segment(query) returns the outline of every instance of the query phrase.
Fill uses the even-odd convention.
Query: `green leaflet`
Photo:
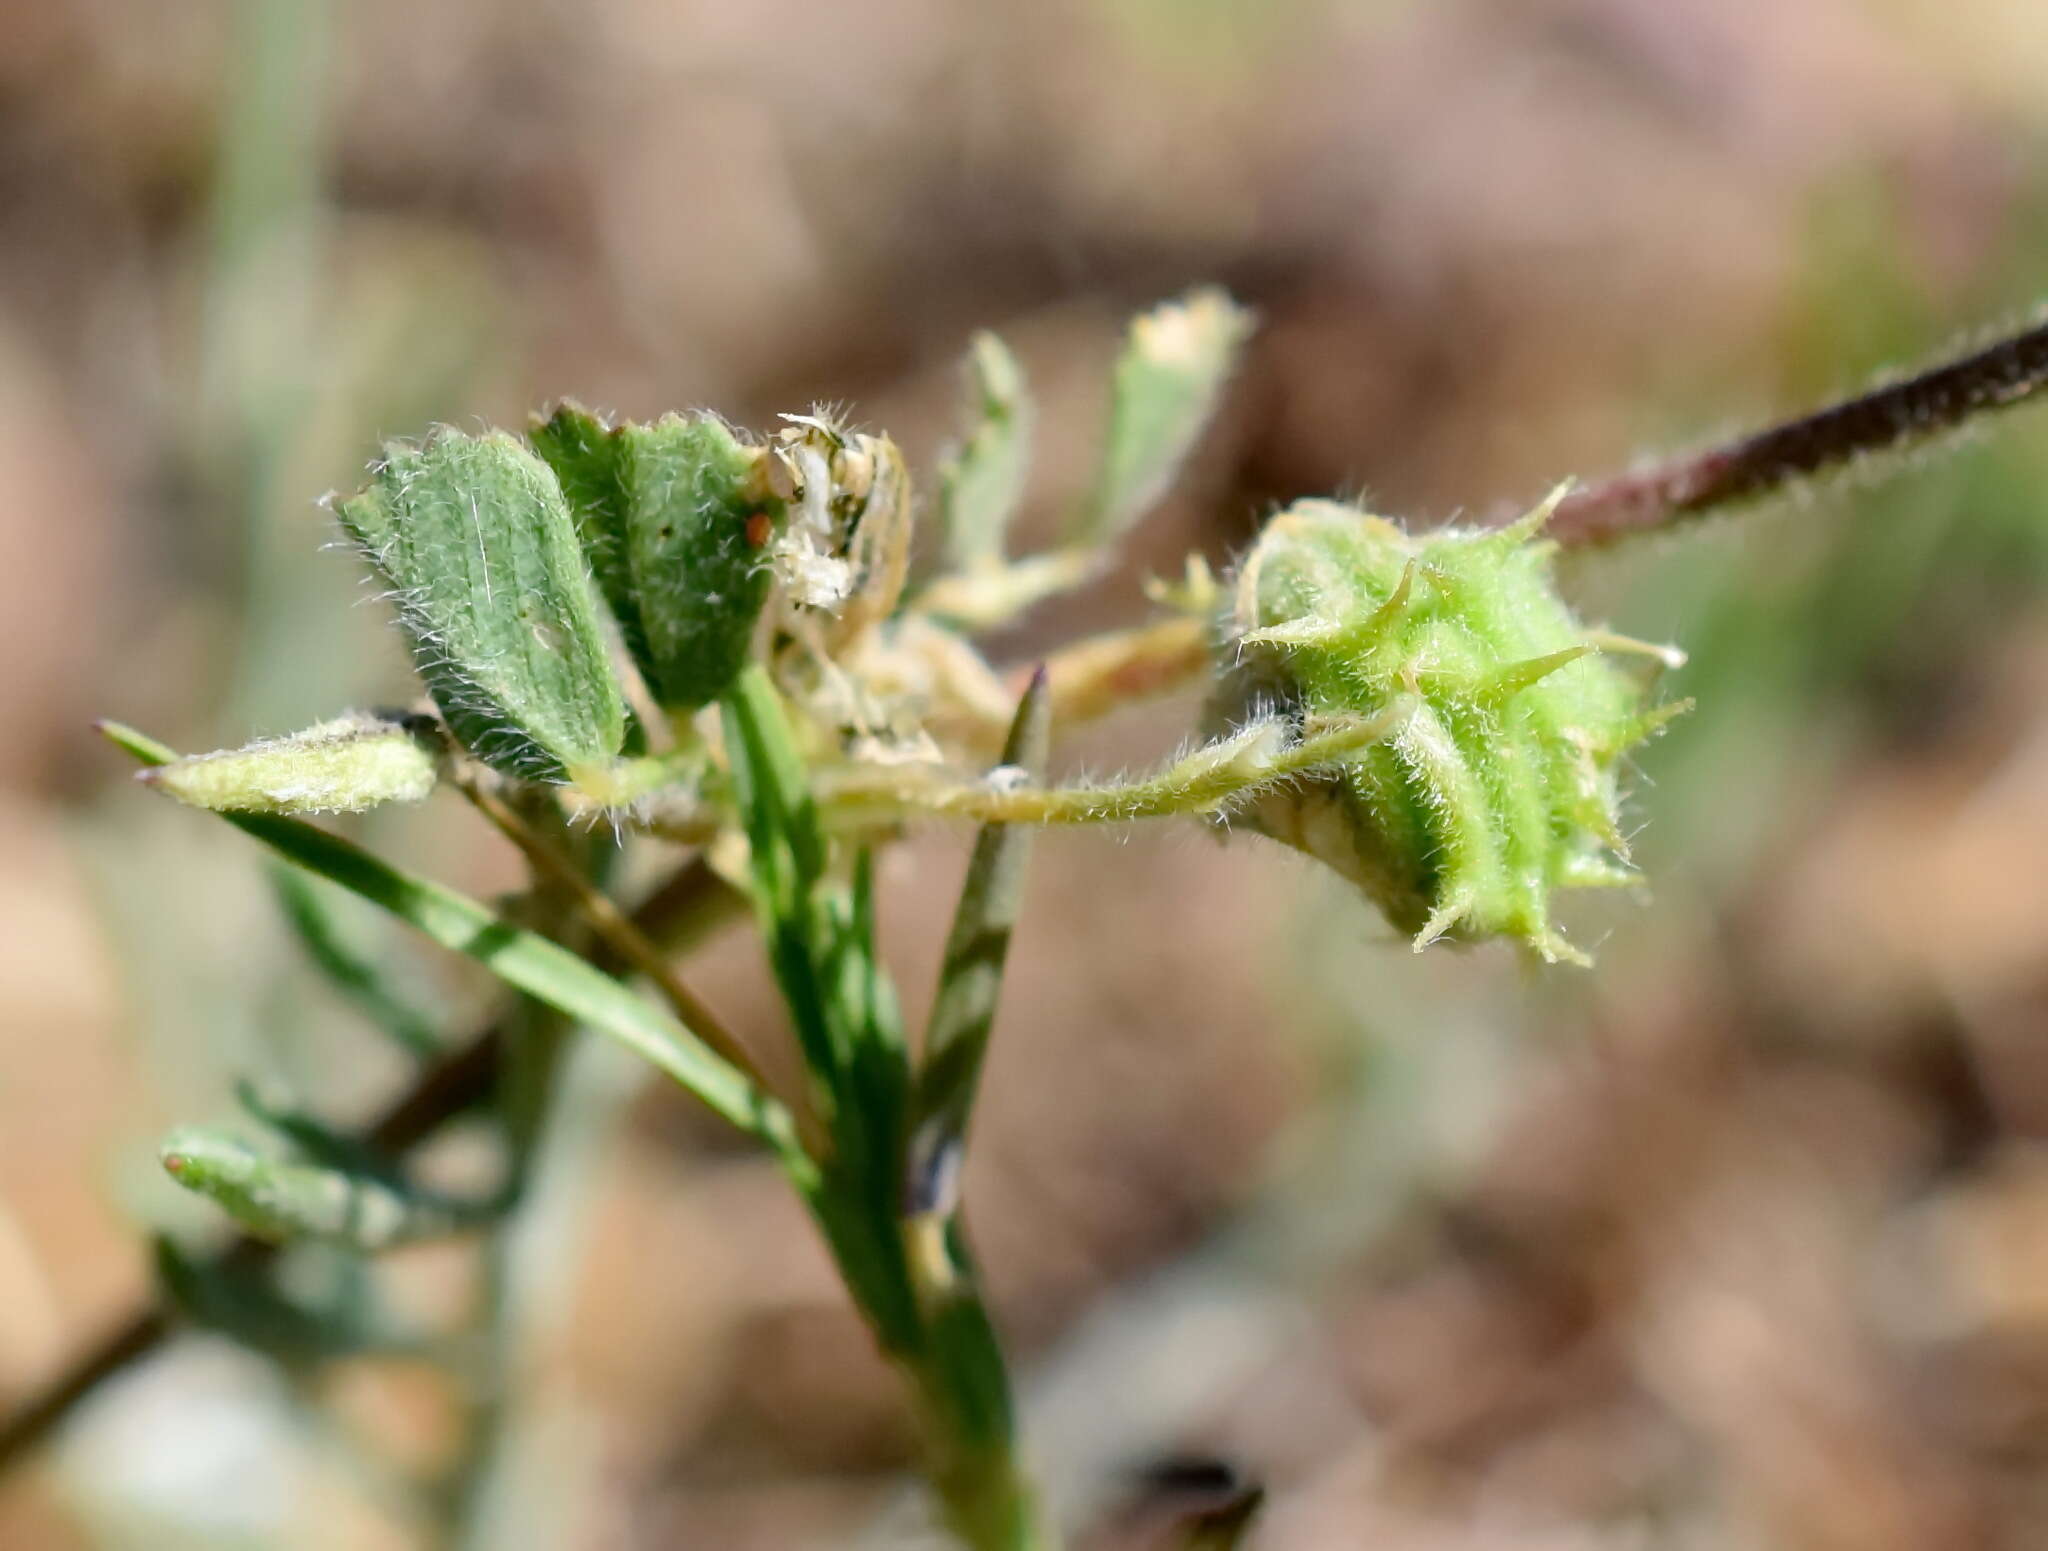
[[[362,811],[389,801],[423,801],[434,788],[441,751],[430,718],[397,718],[353,711],[283,738],[259,740],[239,749],[189,756],[143,771],[140,778],[184,803],[209,810],[286,814]]]
[[[626,724],[623,697],[608,660],[594,593],[567,503],[552,471],[514,438],[499,431],[475,438],[444,428],[423,445],[388,443],[370,487],[337,507],[343,524],[391,590],[418,670],[457,737],[480,759],[506,773],[535,780],[600,774],[621,749]]]
[[[716,417],[668,415],[651,424],[610,428],[577,406],[564,405],[530,432],[535,449],[557,471],[602,593],[618,620],[622,636],[655,697],[670,710],[692,710],[718,698],[744,663],[771,581],[766,541],[782,521],[783,503],[770,497],[756,475],[763,452],[742,442]]]
[[[252,1235],[277,1243],[307,1240],[338,1243],[367,1253],[452,1234],[477,1224],[486,1213],[401,1190],[384,1181],[332,1167],[267,1159],[227,1133],[187,1126],[169,1135],[159,1152],[164,1169],[179,1184],[210,1199]]]
[[[651,681],[653,670],[632,577],[626,541],[627,479],[619,433],[576,403],[563,402],[546,421],[536,419],[528,431],[528,441],[553,470],[565,496],[595,580],[618,625],[625,646],[642,673]]]
[[[968,422],[963,440],[939,465],[939,498],[948,562],[956,570],[993,566],[1002,562],[1005,533],[1024,492],[1030,450],[1032,404],[1019,363],[996,335],[982,331],[972,339],[966,365],[969,379]]]
[[[1253,826],[1318,858],[1356,882],[1420,948],[1437,939],[1512,938],[1548,960],[1585,961],[1551,923],[1553,890],[1629,883],[1619,810],[1619,760],[1684,706],[1646,706],[1646,684],[1602,654],[1636,650],[1670,664],[1681,655],[1585,629],[1558,596],[1551,577],[1550,546],[1537,539],[1561,491],[1510,529],[1408,532],[1385,519],[1328,500],[1300,502],[1271,521],[1242,566],[1221,649],[1220,688],[1210,716],[1218,726],[1276,702],[1308,717],[1374,716],[1405,700],[1414,707],[1401,729],[1332,772],[1266,795],[1243,816]]]
[[[1216,288],[1203,288],[1134,318],[1115,369],[1107,443],[1094,493],[1070,542],[1103,544],[1117,537],[1161,497],[1213,410],[1252,326],[1252,315]]]
[[[623,428],[630,473],[627,549],[653,670],[652,685],[664,706],[686,710],[710,703],[727,688],[746,661],[754,625],[765,603],[771,579],[765,547],[766,525],[753,521],[758,514],[779,521],[749,489],[760,453],[741,444],[726,425],[710,417],[684,418],[670,415],[650,425]]]

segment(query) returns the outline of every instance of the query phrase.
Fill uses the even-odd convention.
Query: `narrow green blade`
[[[1028,825],[987,824],[979,831],[942,962],[917,1082],[907,1207],[912,1213],[949,1212],[956,1173],[954,1154],[962,1142],[995,1017],[1010,938],[1022,907],[1026,869],[1035,828]],[[1023,695],[1003,752],[1003,764],[1033,782],[1043,782],[1051,735],[1051,699],[1047,675],[1040,669]]]
[[[286,864],[272,864],[272,884],[285,918],[310,960],[335,990],[400,1047],[423,1060],[438,1053],[442,1041],[435,1022],[414,1007],[372,960],[356,949],[322,891],[326,887]]]

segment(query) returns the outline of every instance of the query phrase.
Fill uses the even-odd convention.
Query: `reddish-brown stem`
[[[1805,477],[1845,465],[1864,456],[1903,448],[1958,426],[1980,414],[2021,403],[2048,386],[2048,323],[2042,323],[1967,355],[1723,445],[1582,487],[1562,501],[1546,532],[1566,546],[1591,546],[1775,492]]]

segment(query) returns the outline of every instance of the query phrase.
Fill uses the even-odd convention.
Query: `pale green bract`
[[[1095,489],[1073,536],[1079,541],[1102,542],[1117,537],[1161,497],[1213,412],[1253,326],[1253,316],[1218,288],[1205,287],[1135,317],[1114,372],[1107,438]]]
[[[970,409],[965,435],[946,455],[938,468],[939,506],[949,563],[958,570],[991,567],[1002,563],[1006,532],[1023,496],[1028,471],[1033,407],[1020,365],[1000,338],[984,331],[973,337],[967,361]]]

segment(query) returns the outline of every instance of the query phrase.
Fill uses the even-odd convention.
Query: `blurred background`
[[[998,643],[1004,658],[1143,613],[1136,581],[1194,548],[1225,562],[1277,500],[1341,490],[1418,521],[1486,508],[1795,410],[2025,314],[2048,285],[2048,24],[2034,0],[1038,0],[677,0],[0,4],[0,766],[0,1405],[26,1394],[146,1293],[151,1229],[203,1239],[212,1222],[159,1178],[153,1145],[171,1121],[227,1117],[238,1075],[287,1084],[341,1115],[370,1112],[408,1072],[304,966],[252,846],[139,793],[88,723],[109,714],[202,749],[410,694],[407,669],[314,498],[355,484],[380,435],[523,418],[560,394],[633,416],[710,405],[747,425],[833,399],[929,464],[951,430],[966,336],[991,326],[1020,352],[1044,409],[1027,527],[1047,532],[1085,481],[1122,319],[1198,280],[1227,284],[1264,322],[1218,423],[1119,574]],[[1268,1488],[1260,1550],[2048,1547],[2048,420],[2023,411],[1956,448],[1566,567],[1584,610],[1693,653],[1672,687],[1700,707],[1645,753],[1632,814],[1655,898],[1574,907],[1598,970],[1529,974],[1501,949],[1411,956],[1363,906],[1290,853],[1177,826],[1043,839],[989,1077],[968,1191],[1041,1469],[1091,1549],[1171,1545],[1136,1475],[1161,1460],[1218,1460]],[[510,1443],[465,1526],[436,1525],[406,1484],[459,1449],[464,1406],[428,1366],[385,1358],[279,1368],[195,1335],[108,1386],[0,1490],[0,1545],[12,1548],[796,1547],[894,1543],[911,1440],[896,1392],[773,1169],[621,1064],[591,1054],[523,1234]],[[961,837],[934,831],[889,853],[883,912],[915,1019],[961,866]],[[446,804],[355,825],[378,848],[475,891],[510,887],[518,870],[467,812]],[[1194,697],[1123,715],[1063,751],[1069,770],[1148,763],[1193,728]],[[350,920],[454,1028],[488,990],[370,919]],[[692,975],[742,1028],[778,1017],[744,937],[721,942]],[[462,1284],[459,1254],[401,1256],[394,1293],[431,1314]]]

